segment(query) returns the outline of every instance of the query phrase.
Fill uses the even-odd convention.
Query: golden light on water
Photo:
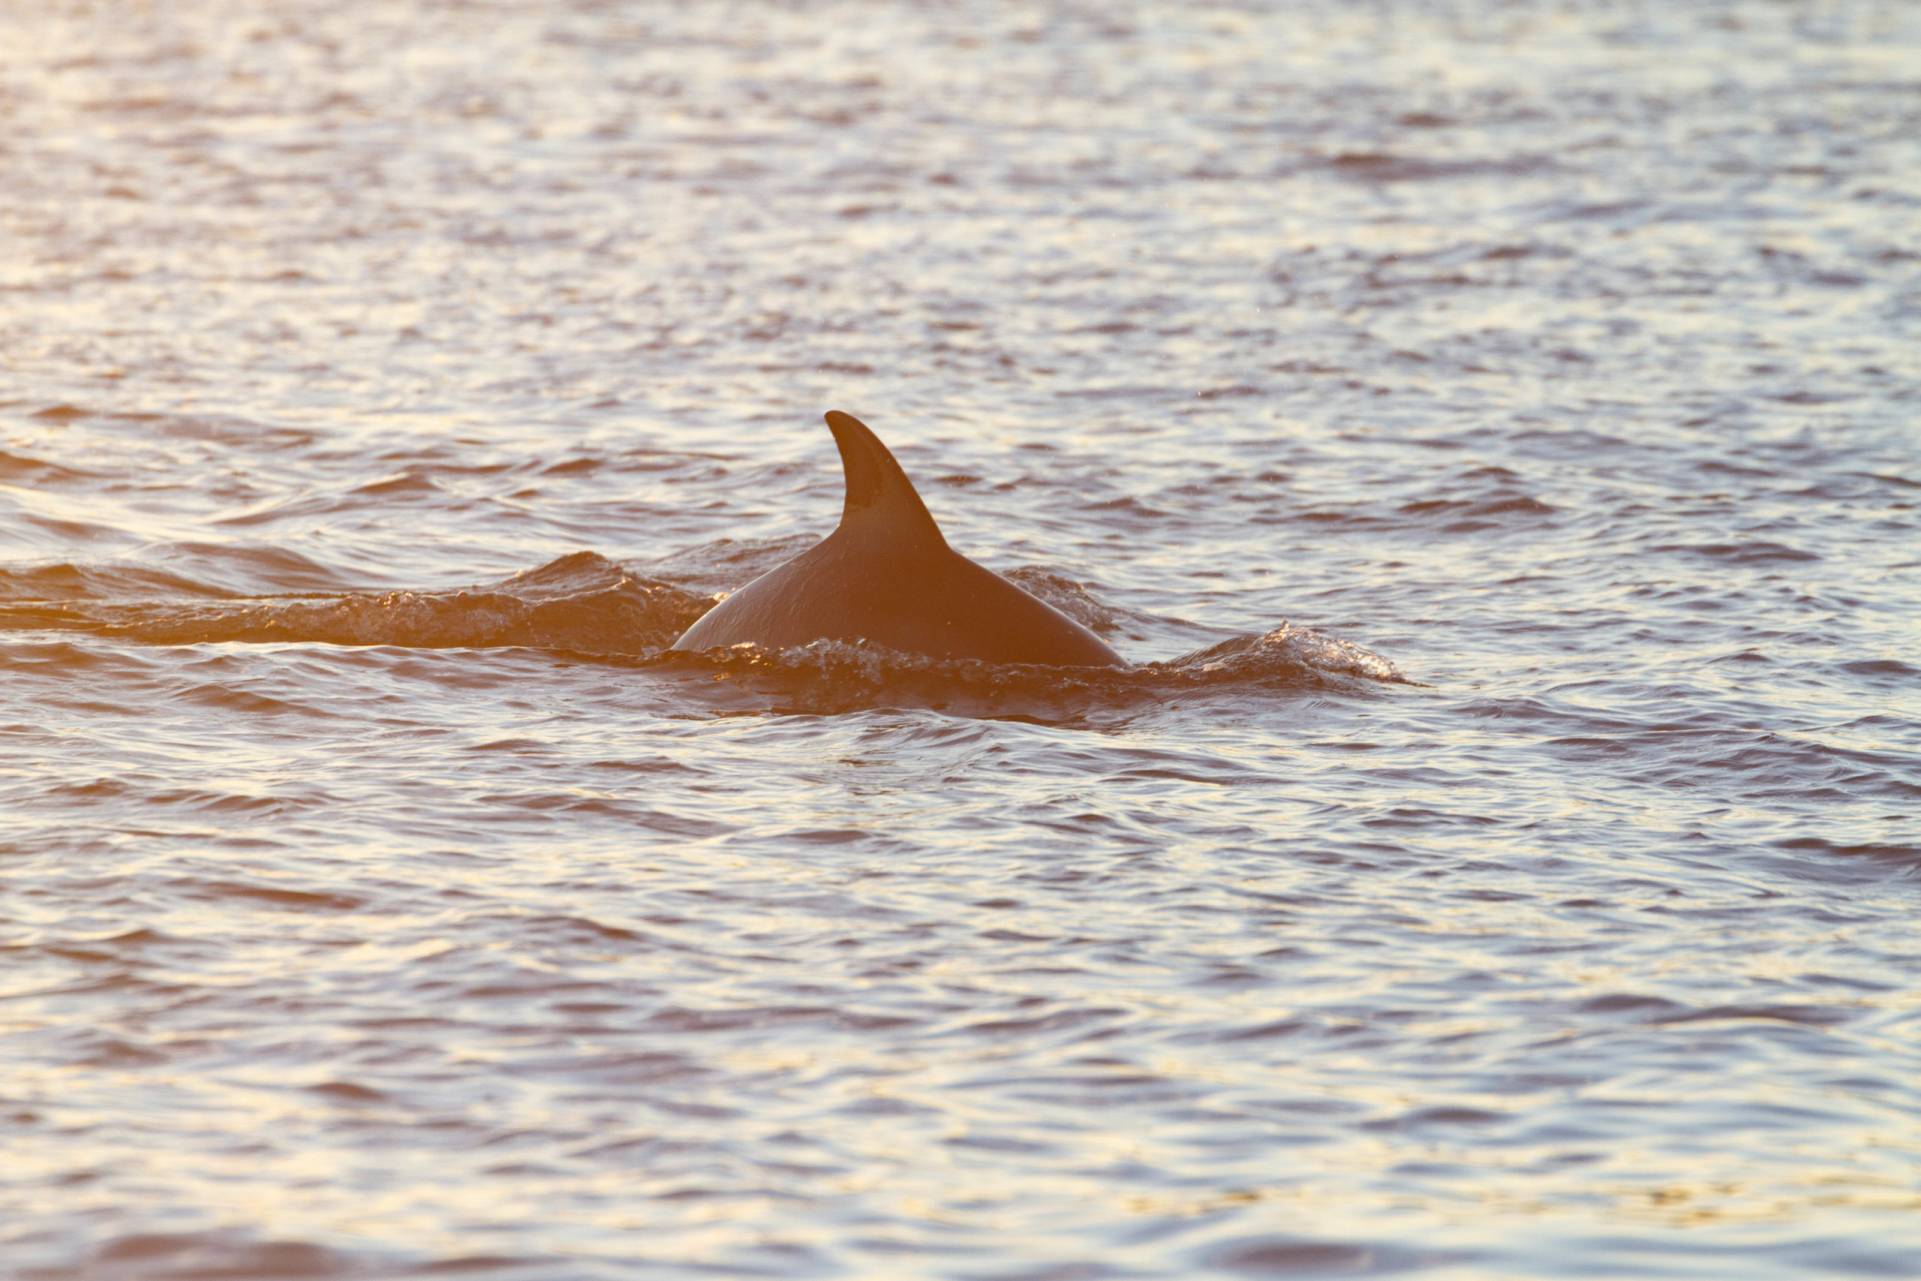
[[[1912,200],[1920,10],[1893,5],[1085,7],[205,4],[0,12],[0,635],[0,1266],[25,1280],[363,1275],[940,1277],[1691,1276],[1730,1281],[1902,1274],[1921,1253],[1912,1041],[1914,561]],[[991,661],[837,636],[668,648],[835,530],[849,494],[828,409],[867,421],[951,546],[1108,646],[1125,666]],[[931,575],[893,572],[888,596],[962,612]],[[843,622],[848,575],[780,608]]]

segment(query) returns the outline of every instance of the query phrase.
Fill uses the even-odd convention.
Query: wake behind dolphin
[[[822,640],[870,644],[941,659],[976,659],[993,663],[1122,668],[1128,664],[1092,632],[1019,587],[950,548],[903,469],[868,427],[848,414],[831,410],[825,416],[841,455],[845,477],[844,515],[834,532],[804,553],[764,574],[713,607],[682,634],[670,649],[696,651],[750,644],[769,649],[791,648]]]

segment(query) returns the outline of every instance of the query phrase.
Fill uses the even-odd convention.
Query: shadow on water
[[[532,648],[572,661],[629,666],[682,682],[691,701],[722,715],[775,711],[826,714],[883,706],[925,707],[969,716],[1070,720],[1092,713],[1132,710],[1199,693],[1260,690],[1282,693],[1359,691],[1373,685],[1409,683],[1390,661],[1342,639],[1283,623],[1264,633],[1239,635],[1176,657],[1120,669],[1034,666],[930,658],[863,644],[823,641],[779,651],[744,645],[692,654],[666,648],[717,599],[680,582],[642,576],[595,553],[582,551],[486,585],[437,592],[393,591],[222,599],[210,588],[134,568],[55,566],[0,572],[0,629],[77,631],[163,645],[242,643],[317,644],[441,649]],[[1097,631],[1116,632],[1120,615],[1070,579],[1042,571],[1015,571],[1028,590]]]

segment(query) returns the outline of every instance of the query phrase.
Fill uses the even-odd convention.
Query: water
[[[1899,3],[1350,3],[1031,6],[200,3],[15,6],[0,14],[0,1003],[0,1274],[17,1278],[392,1277],[1457,1278],[1921,1276],[1921,625],[1916,411],[1921,381],[1921,7]],[[821,410],[859,413],[892,445],[954,545],[1090,623],[1140,668],[1118,675],[944,666],[860,650],[659,658],[705,605],[833,527],[841,479]]]

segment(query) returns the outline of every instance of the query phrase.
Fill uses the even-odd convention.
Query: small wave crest
[[[1165,665],[1168,670],[1191,674],[1198,682],[1208,684],[1261,682],[1289,672],[1310,672],[1326,678],[1393,684],[1413,684],[1390,660],[1351,642],[1310,629],[1283,624],[1263,634],[1240,636],[1194,652]]]
[[[407,590],[201,602],[192,600],[146,601],[97,600],[84,596],[0,604],[0,626],[81,630],[161,644],[266,642],[446,648],[522,646],[614,655],[646,655],[667,644],[712,604],[713,600],[665,583],[636,577],[594,553],[577,553],[489,585],[441,592]]]
[[[930,658],[863,644],[823,641],[780,651],[745,645],[696,653],[665,651],[646,661],[648,666],[704,678],[702,695],[725,709],[820,714],[886,706],[924,707],[958,714],[1052,721],[1105,710],[1124,710],[1190,692],[1357,690],[1372,684],[1411,684],[1390,661],[1348,641],[1284,624],[1266,633],[1240,636],[1170,660],[1121,669],[1039,666]]]

